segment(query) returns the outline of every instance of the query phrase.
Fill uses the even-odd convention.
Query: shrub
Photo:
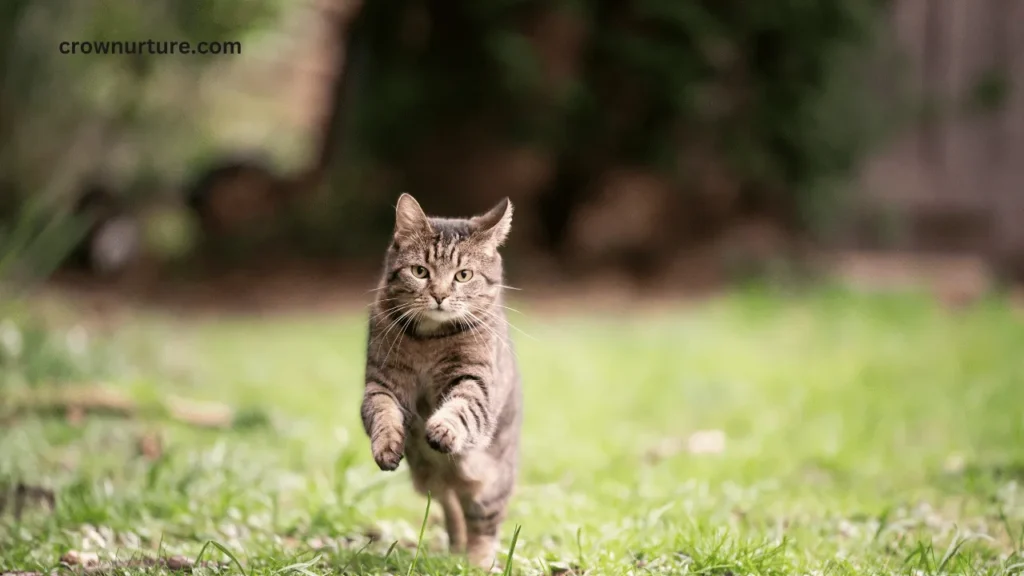
[[[820,215],[826,193],[834,193],[867,151],[874,135],[862,67],[884,18],[885,0],[838,0],[827,2],[767,2],[651,0],[581,0],[552,3],[531,0],[422,2],[383,0],[366,4],[351,30],[354,103],[353,147],[372,162],[387,163],[400,174],[394,187],[404,187],[422,149],[459,138],[461,129],[470,126],[505,143],[524,143],[552,154],[558,172],[572,176],[556,178],[552,193],[574,198],[605,169],[621,166],[644,167],[681,184],[692,176],[678,158],[696,149],[723,161],[739,183],[744,204],[782,204],[785,217],[800,225]],[[566,29],[550,36],[564,41],[560,47],[543,46],[541,24],[557,11]],[[565,40],[574,23],[584,30],[578,47]],[[552,68],[569,69],[568,78],[552,79]],[[683,197],[683,203],[694,203],[699,194]],[[680,194],[693,191],[680,184]]]

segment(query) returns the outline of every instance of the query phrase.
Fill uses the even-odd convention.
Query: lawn
[[[518,301],[514,335],[524,376],[526,411],[520,484],[502,539],[507,550],[519,525],[511,572],[526,574],[975,574],[1012,574],[1024,570],[1024,321],[996,299],[954,313],[913,295],[870,296],[827,290],[796,298],[749,292],[726,295],[701,304],[649,312],[552,312]],[[410,488],[404,464],[391,475],[377,470],[358,421],[365,320],[355,311],[266,317],[190,319],[163,314],[136,314],[115,329],[102,358],[111,383],[141,399],[173,395],[221,402],[270,420],[224,430],[199,429],[154,418],[24,416],[5,422],[0,430],[0,479],[52,488],[56,509],[30,504],[17,521],[9,508],[0,517],[0,570],[50,571],[69,550],[121,561],[177,554],[233,563],[222,569],[257,574],[463,574],[459,560],[447,557],[437,506],[420,537],[427,502]],[[162,449],[139,452],[139,439],[160,437]],[[137,563],[116,573],[168,570]]]

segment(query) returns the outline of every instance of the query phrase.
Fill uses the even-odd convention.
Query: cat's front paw
[[[374,460],[382,471],[394,471],[398,466],[403,457],[404,445],[404,437],[402,433],[397,430],[383,430],[371,440],[371,449]]]
[[[426,439],[431,448],[445,454],[458,454],[465,449],[468,438],[468,434],[455,415],[446,410],[441,410],[433,415],[427,422],[425,431]]]

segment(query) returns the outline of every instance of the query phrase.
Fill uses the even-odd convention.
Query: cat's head
[[[486,320],[492,306],[501,294],[503,273],[501,257],[498,250],[509,234],[513,208],[507,197],[486,213],[466,219],[428,217],[410,194],[401,194],[396,205],[396,221],[393,238],[386,257],[382,307],[413,320],[419,325],[437,325],[450,322],[473,320],[478,321]]]

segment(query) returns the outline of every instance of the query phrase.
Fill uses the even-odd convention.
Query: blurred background
[[[229,293],[233,304],[260,290],[275,293],[320,282],[330,291],[361,290],[372,280],[393,221],[393,201],[408,190],[433,214],[469,215],[508,195],[516,206],[516,224],[507,259],[512,282],[545,289],[585,284],[603,290],[685,293],[757,277],[784,282],[835,269],[870,278],[916,273],[956,278],[953,298],[986,289],[995,281],[1021,279],[1024,268],[1024,115],[1023,6],[1013,0],[846,0],[831,2],[530,1],[338,0],[192,0],[128,1],[15,0],[5,3],[0,20],[0,274],[90,291],[152,298],[186,292]],[[242,55],[64,55],[56,49],[62,40],[240,40]]]
[[[521,523],[518,557],[526,574],[810,574],[848,558],[845,573],[1012,574],[1024,563],[1024,89],[1024,0],[0,0],[0,574],[50,574],[57,563],[116,567],[133,552],[203,556],[216,541],[262,575],[316,571],[309,549],[334,563],[325,573],[410,573],[418,557],[431,574],[460,573],[445,562],[441,521],[421,530],[424,502],[402,477],[378,471],[357,417],[365,366],[366,310],[392,228],[398,193],[409,192],[433,215],[470,216],[508,196],[516,208],[506,261],[509,310],[526,396],[521,484],[504,537]],[[239,42],[242,54],[61,54],[62,41]]]

